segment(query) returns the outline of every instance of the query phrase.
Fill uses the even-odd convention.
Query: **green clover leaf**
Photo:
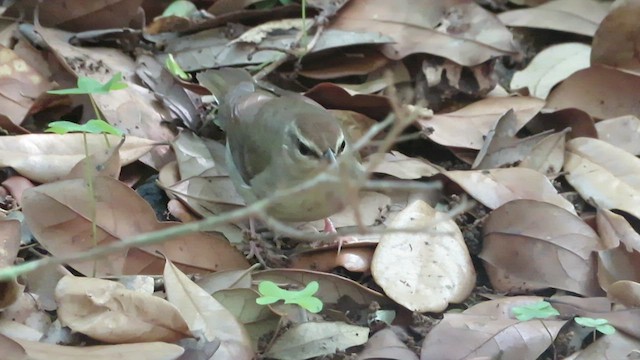
[[[549,302],[543,301],[523,306],[513,307],[512,310],[513,313],[519,321],[527,321],[533,319],[546,319],[552,316],[555,316],[560,314]]]
[[[278,285],[271,281],[261,281],[258,288],[259,292],[262,296],[256,299],[256,303],[262,305],[272,304],[280,300],[283,300],[285,304],[296,304],[310,312],[317,313],[321,311],[323,307],[322,301],[313,295],[319,290],[319,283],[315,281],[310,282],[304,289],[298,291],[281,289]]]

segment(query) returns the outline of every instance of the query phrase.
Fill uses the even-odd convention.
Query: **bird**
[[[360,162],[357,152],[351,149],[351,139],[333,114],[314,101],[298,93],[268,89],[258,84],[245,69],[234,68],[205,70],[197,75],[198,81],[216,97],[218,104],[217,123],[226,134],[226,163],[230,178],[238,192],[248,204],[273,196],[277,191],[293,188],[329,171],[336,175],[316,183],[310,188],[291,195],[273,199],[266,209],[266,215],[285,222],[304,222],[325,219],[325,231],[334,230],[328,217],[344,209],[347,204],[347,187],[339,180],[346,177],[350,179],[361,179],[364,175],[364,169]]]

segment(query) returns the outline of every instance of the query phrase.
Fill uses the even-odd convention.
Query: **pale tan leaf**
[[[110,177],[97,177],[92,180],[95,197],[97,234],[95,244],[92,238],[91,209],[93,201],[83,179],[68,180],[39,186],[25,192],[23,208],[26,221],[34,235],[53,255],[64,256],[81,253],[95,247],[125,240],[135,235],[176,226],[176,222],[158,222],[151,206],[134,191],[122,183]],[[209,271],[244,268],[248,267],[247,259],[219,234],[210,234],[197,232],[174,238],[159,244],[145,246],[144,248],[129,248],[96,260],[73,263],[74,268],[85,274],[115,275],[130,274],[157,274],[162,272],[164,260],[159,254],[163,254],[191,271]]]
[[[418,360],[417,355],[411,350],[399,339],[397,334],[389,328],[385,328],[373,334],[366,344],[365,347],[359,355],[357,360],[390,359],[403,360]]]
[[[640,159],[617,147],[601,140],[586,138],[576,138],[567,143],[564,168],[568,173],[565,177],[570,184],[577,190],[584,199],[588,199],[604,209],[618,209],[623,210],[635,216],[640,218]]]
[[[565,43],[549,47],[538,53],[525,69],[515,73],[510,84],[511,89],[528,88],[531,95],[542,99],[546,99],[549,93],[554,86],[575,72],[582,69],[589,67],[590,63],[589,59],[591,51],[591,47],[582,43]]]
[[[189,131],[184,131],[172,141],[172,146],[176,155],[178,165],[181,179],[185,179],[197,176],[201,176],[206,171],[208,176],[221,175],[228,175],[225,169],[224,156],[224,148],[222,144],[216,143],[212,140],[198,137],[193,133]],[[219,152],[211,152],[210,147],[221,146]],[[207,170],[216,169],[214,173]]]
[[[382,236],[374,254],[371,266],[371,272],[377,284],[382,287],[387,295],[400,304],[413,311],[426,312],[440,312],[447,308],[448,304],[463,302],[475,287],[475,271],[461,232],[453,220],[449,219],[444,213],[438,213],[425,202],[418,200],[409,205],[396,216],[388,227],[394,229],[421,230],[413,233],[392,232]]]
[[[419,179],[423,177],[429,177],[440,173],[439,169],[428,161],[420,158],[415,158],[409,157],[397,151],[391,151],[390,153],[382,154],[373,154],[364,164],[365,167],[369,162],[378,160],[372,157],[382,157],[382,159],[372,171],[372,172],[390,175],[400,179]]]
[[[532,150],[522,161],[518,166],[525,168],[529,168],[552,178],[556,177],[560,172],[564,163],[565,137],[569,130],[567,128],[566,130],[549,135],[536,144]]]
[[[164,270],[165,286],[168,300],[177,307],[187,323],[190,330],[195,334],[203,334],[208,341],[220,340],[220,346],[211,360],[224,360],[228,359],[249,360],[254,357],[249,336],[242,323],[222,305],[209,294],[193,282],[169,261],[167,261]]]
[[[588,296],[599,296],[602,292],[596,278],[596,251],[602,250],[599,237],[584,221],[573,214],[559,207],[543,202],[528,200],[514,200],[493,211],[486,220],[483,230],[483,249],[479,256],[484,262],[493,266],[486,269],[494,288],[500,291],[523,291],[551,287],[571,291]],[[520,285],[512,288],[513,283],[503,281],[504,277]]]
[[[528,199],[542,201],[555,205],[575,214],[574,205],[558,194],[556,190],[548,178],[536,171],[525,168],[506,168],[500,169],[469,171],[450,171],[442,173],[459,185],[471,196],[489,208],[494,209],[510,201],[518,199]]]
[[[638,350],[640,347],[640,341],[635,337],[626,334],[620,331],[617,331],[613,334],[600,337],[577,355],[573,360],[613,359],[638,359]]]
[[[594,36],[599,24],[605,17],[608,11],[609,3],[592,0],[555,0],[532,8],[507,11],[498,15],[499,19],[506,25],[516,27],[526,27],[557,30],[589,36]]]
[[[119,283],[101,279],[66,276],[58,282],[55,293],[58,304],[58,315],[61,322],[73,330],[87,335],[95,339],[110,343],[126,343],[160,341],[172,342],[182,338],[192,336],[187,324],[176,307],[167,301],[160,298],[142,292],[129,290]]]
[[[0,221],[0,268],[7,267],[13,265],[18,253],[20,247],[21,233],[21,221],[15,220],[4,219]],[[0,281],[0,309],[3,309],[15,303],[24,290],[24,286],[20,285],[15,278],[14,280]]]
[[[640,116],[640,109],[637,105],[640,101],[640,94],[637,90],[640,86],[640,77],[614,69],[605,67],[601,65],[592,65],[591,67],[575,72],[553,90],[547,99],[547,109],[554,109],[579,108],[598,120],[628,115]]]
[[[606,291],[612,283],[622,280],[640,281],[640,236],[623,216],[614,213],[606,209],[599,209],[596,218],[598,232],[607,250],[598,252],[598,279],[601,287]]]
[[[120,174],[121,168],[120,149],[126,139],[123,137],[118,144],[99,152],[96,152],[77,163],[64,179],[86,178],[98,176],[109,176],[118,179]]]
[[[609,119],[601,121],[595,124],[598,134],[598,138],[622,149],[636,156],[640,155],[640,119],[635,116],[629,115]]]
[[[625,306],[629,308],[636,308],[640,307],[640,283],[633,281],[625,280],[621,280],[613,283],[609,286],[607,290],[607,294],[608,298],[615,302],[620,303]]]
[[[12,136],[0,136],[0,166],[12,167],[25,177],[38,182],[49,182],[61,179],[68,174],[73,167],[80,161],[85,158],[84,139],[83,134],[75,133],[63,134],[65,135],[51,134],[35,134]],[[126,165],[131,163],[154,147],[155,141],[134,137],[127,137],[120,150],[121,165]],[[120,137],[112,135],[86,134],[89,154],[106,151],[109,146],[105,140],[105,136],[111,145],[116,144],[120,141]]]
[[[182,348],[176,345],[162,342],[153,342],[130,344],[73,347],[42,343],[17,339],[13,339],[0,335],[0,346],[3,350],[3,355],[10,356],[15,356],[5,360],[74,360],[82,359],[103,360],[177,360],[184,351]],[[15,357],[23,353],[25,357]]]
[[[445,146],[466,148],[479,150],[484,142],[484,138],[493,127],[497,120],[512,108],[517,118],[517,129],[521,128],[543,108],[544,101],[531,97],[503,97],[501,98],[489,98],[478,101],[459,110],[449,113],[435,115],[427,119],[419,119],[418,124],[429,138],[437,143]]]
[[[305,359],[318,356],[333,354],[337,350],[341,350],[366,343],[369,333],[369,328],[352,325],[341,322],[306,322],[295,326],[289,329],[277,339],[266,353],[265,356],[286,360],[294,360]]]

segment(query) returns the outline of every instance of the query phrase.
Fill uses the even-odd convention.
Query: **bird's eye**
[[[346,142],[343,140],[342,140],[337,150],[336,154],[340,154],[345,150],[346,146]]]
[[[313,156],[314,157],[318,157],[318,155],[309,147],[301,141],[298,140],[297,145],[298,150],[300,154],[304,156],[309,157]]]

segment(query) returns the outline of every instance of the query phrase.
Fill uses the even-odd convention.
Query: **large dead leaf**
[[[534,58],[524,70],[516,72],[513,77],[510,85],[511,89],[528,88],[531,95],[545,100],[552,88],[572,74],[577,71],[589,67],[590,61],[591,47],[581,43],[565,43],[563,44],[555,45],[545,49],[539,53]]]
[[[57,315],[62,324],[69,327],[74,331],[85,334],[95,339],[110,343],[126,343],[160,341],[172,342],[182,338],[192,336],[186,323],[177,307],[165,300],[147,293],[126,289],[124,285],[116,282],[100,279],[65,276],[58,282],[55,293],[58,306]]]
[[[78,162],[85,158],[84,138],[83,134],[71,133],[63,135],[49,134],[35,134],[12,136],[0,136],[0,166],[12,167],[25,177],[38,182],[51,182],[65,177]],[[156,145],[154,141],[136,137],[127,137],[120,149],[120,165],[130,164],[152,149]],[[112,135],[92,134],[85,134],[89,154],[108,152],[109,147],[120,143],[120,137]],[[105,137],[109,140],[109,144],[105,141]]]
[[[564,162],[565,137],[569,129],[565,129],[567,130],[549,135],[536,144],[531,151],[522,161],[518,166],[532,169],[552,178],[557,176],[559,174]]]
[[[640,160],[627,152],[601,140],[586,138],[577,138],[567,142],[567,150],[565,154],[565,163],[566,179],[580,194],[584,199],[588,199],[604,209],[618,209],[623,210],[635,216],[640,218]]]
[[[222,305],[208,293],[192,281],[169,261],[167,261],[164,271],[165,287],[168,300],[175,305],[186,321],[190,330],[195,334],[203,334],[207,341],[220,340],[220,346],[210,360],[224,360],[228,359],[249,360],[254,357],[249,337],[243,324]]]
[[[575,214],[574,205],[558,194],[556,190],[548,178],[536,171],[526,168],[507,168],[501,169],[470,171],[451,171],[442,173],[463,188],[467,193],[487,207],[494,209],[510,201],[518,199],[526,199],[542,201],[555,205]]]
[[[548,97],[546,107],[550,109],[556,109],[577,108],[583,110],[596,119],[605,119],[628,115],[640,116],[640,110],[637,105],[640,101],[640,94],[637,90],[640,86],[640,77],[614,69],[598,65],[594,65],[589,68],[575,72],[562,83],[554,89]]]
[[[506,359],[537,359],[550,345],[567,320],[546,319],[521,322],[515,319],[512,313],[513,307],[522,306],[541,301],[542,298],[527,296],[519,296],[481,302],[459,314],[450,313],[444,314],[444,319],[435,326],[429,333],[422,344],[421,360],[436,359],[441,358],[440,354],[446,353],[452,359],[480,359],[502,357]]]
[[[528,200],[517,200],[508,203],[493,211],[486,220],[483,230],[484,238],[482,251],[479,256],[485,263],[489,277],[494,288],[499,291],[525,291],[551,287],[571,291],[588,296],[596,296],[602,293],[596,278],[596,256],[595,252],[602,249],[598,236],[584,221],[573,214],[559,207],[547,203]]]
[[[184,350],[179,346],[172,344],[160,342],[153,342],[130,344],[91,346],[64,346],[37,342],[20,339],[12,339],[0,334],[0,347],[5,360],[70,360],[85,359],[89,358],[93,360],[176,360],[183,354]]]
[[[390,175],[400,179],[419,179],[423,177],[429,177],[439,173],[439,169],[434,165],[423,159],[409,157],[397,151],[391,151],[390,153],[382,154],[373,154],[364,165],[366,166],[368,162],[377,161],[382,157],[372,172]]]
[[[501,116],[511,109],[515,112],[517,123],[516,129],[520,129],[544,107],[544,101],[530,97],[503,97],[501,98],[491,98],[483,99],[454,112],[435,115],[427,119],[419,119],[418,123],[428,137],[435,142],[445,146],[466,148],[479,150],[484,142],[484,138]]]
[[[37,239],[55,256],[65,256],[81,253],[97,246],[110,244],[143,233],[163,229],[177,225],[171,222],[158,222],[150,205],[130,188],[115,179],[107,177],[95,177],[93,185],[95,196],[97,235],[96,243],[93,242],[91,232],[91,198],[83,179],[68,180],[39,186],[25,192],[23,208],[27,223]],[[248,266],[246,259],[222,237],[216,234],[194,233],[167,240],[163,243],[139,248],[130,248],[94,261],[87,261],[72,264],[76,269],[86,274],[90,274],[95,270],[98,275],[113,275],[149,273],[156,274],[161,273],[164,261],[158,253],[162,254],[183,266],[205,269],[210,271],[239,268],[244,268]]]
[[[20,247],[21,231],[21,223],[17,220],[2,219],[0,222],[0,268],[7,267],[13,265]],[[22,293],[24,287],[17,282],[17,279],[0,281],[0,309],[4,309],[14,303]]]
[[[555,0],[532,8],[507,11],[498,15],[499,19],[508,26],[519,27],[526,27],[557,30],[589,36],[594,36],[599,24],[605,17],[608,11],[609,3],[592,0]]]
[[[395,43],[382,46],[382,51],[387,57],[397,60],[416,53],[427,53],[450,59],[459,64],[467,66],[477,65],[495,57],[512,54],[515,50],[511,34],[494,15],[483,9],[472,1],[431,0],[418,2],[405,0],[394,2],[392,12],[386,0],[351,0],[343,8],[332,23],[330,28],[353,31],[370,31],[374,29],[394,39]]]
[[[464,301],[475,287],[475,271],[461,232],[453,220],[448,218],[446,214],[437,212],[423,201],[419,200],[409,205],[396,216],[388,228],[395,230],[414,230],[414,233],[393,232],[383,235],[376,249],[371,266],[371,272],[377,284],[381,286],[387,295],[400,304],[413,311],[426,312],[440,312],[447,308],[449,302],[458,303]]]
[[[618,331],[616,333],[598,338],[598,339],[581,351],[574,357],[571,357],[571,360],[611,359],[638,359],[638,350],[640,347],[640,340],[631,336],[625,334]]]
[[[605,18],[600,25],[593,39],[593,51],[591,55],[591,64],[601,64],[616,68],[620,70],[627,71],[640,75],[640,58],[637,50],[640,46],[640,29],[637,25],[637,20],[640,16],[640,3],[636,1],[618,1],[616,6]]]
[[[295,326],[289,329],[277,339],[266,353],[265,356],[286,360],[293,360],[306,359],[318,356],[333,354],[338,350],[343,350],[350,347],[364,344],[367,340],[369,335],[369,328],[352,325],[342,322],[306,322]]]

